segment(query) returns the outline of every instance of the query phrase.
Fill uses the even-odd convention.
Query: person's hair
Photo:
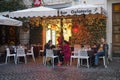
[[[52,42],[52,40],[49,40],[48,43]]]
[[[69,44],[69,42],[65,40],[64,39],[64,43]]]
[[[84,45],[82,43],[81,48],[84,48]]]

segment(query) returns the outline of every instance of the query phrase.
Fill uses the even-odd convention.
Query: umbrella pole
[[[61,37],[61,41],[60,46],[64,45],[63,44],[64,39],[63,32],[63,18],[60,18],[61,31],[60,35]]]

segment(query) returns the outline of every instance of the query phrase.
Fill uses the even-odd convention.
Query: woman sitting
[[[69,65],[70,61],[71,52],[70,51],[70,47],[68,42],[64,40],[62,48],[62,53],[64,56],[64,63],[65,65]],[[59,61],[58,66],[61,66],[62,62],[60,62]]]

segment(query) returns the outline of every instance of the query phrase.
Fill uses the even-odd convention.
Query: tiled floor
[[[14,62],[9,62],[8,64],[4,64],[0,65],[0,80],[120,80],[120,59],[113,59],[113,60],[108,66],[108,68],[104,68],[104,66],[100,65],[100,66],[96,68],[90,67],[91,68],[81,67],[77,68],[75,63],[71,66],[63,66],[59,67],[55,66],[53,69],[51,66],[47,66],[47,67],[42,64],[42,57],[38,57],[37,59],[36,57],[36,63],[33,62],[32,58],[29,58],[28,62],[27,63],[27,64],[22,63],[16,64],[12,63]]]

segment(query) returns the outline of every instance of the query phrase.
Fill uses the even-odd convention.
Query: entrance
[[[45,22],[49,22],[46,24],[48,24],[46,28],[46,42],[49,42],[47,41],[52,40],[52,44],[58,46],[59,40],[61,33],[61,29],[63,32],[64,41],[65,40],[70,41],[71,35],[72,33],[71,28],[72,30],[72,22],[71,21],[73,20],[69,19],[63,19],[61,23],[61,20],[59,19],[50,19]],[[62,23],[63,25],[60,24]]]
[[[112,13],[113,14],[112,17],[113,15],[112,22],[112,28],[113,32],[112,30],[113,34],[112,32],[113,35],[112,40],[113,45],[112,43],[112,50],[113,48],[112,52],[114,57],[119,57],[120,55],[120,3],[116,3],[111,6],[113,6]]]
[[[56,31],[51,29],[47,29],[46,32],[46,42],[49,42],[47,41],[52,40],[52,44],[55,45],[56,43]]]

